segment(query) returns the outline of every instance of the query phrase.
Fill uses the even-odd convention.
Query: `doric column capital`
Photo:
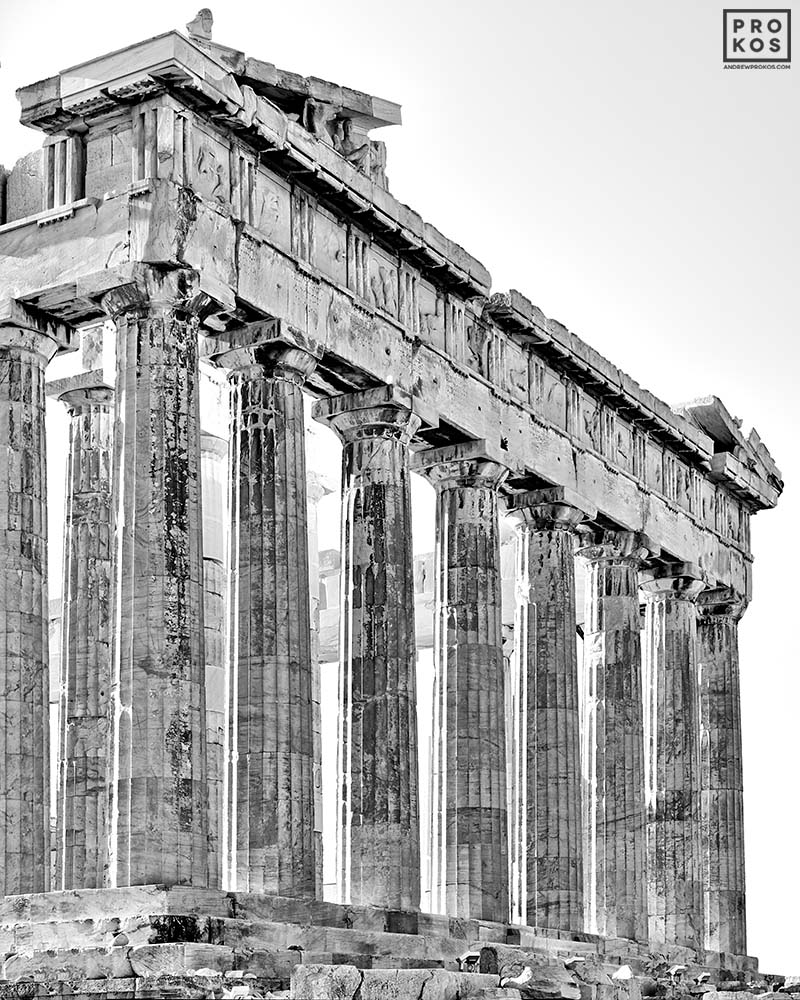
[[[99,370],[93,370],[63,379],[55,380],[46,384],[46,392],[49,397],[55,398],[64,403],[67,408],[73,415],[98,406],[109,408],[113,405],[114,397],[114,388],[104,381],[103,372]]]
[[[219,458],[224,458],[228,455],[229,442],[224,438],[205,430],[201,430],[200,441],[201,454],[207,454],[215,456]]]
[[[540,530],[574,530],[577,525],[596,516],[597,511],[587,499],[568,487],[559,486],[550,488],[532,491],[510,497],[506,500],[506,513],[520,526],[530,526]]]
[[[511,470],[487,445],[485,439],[418,451],[412,456],[410,466],[412,471],[420,473],[439,491],[461,487],[476,487],[499,489]]]
[[[619,530],[589,529],[581,532],[576,554],[591,562],[630,563],[638,567],[642,560],[657,555],[660,550],[650,538],[641,532]]]
[[[413,402],[410,394],[395,386],[389,385],[354,393],[332,397],[317,401],[312,412],[314,418],[329,425],[346,445],[367,438],[392,438],[408,444],[419,427],[422,419],[413,411]]]
[[[127,280],[102,294],[99,301],[106,313],[115,321],[125,314],[139,315],[161,311],[189,317],[201,315],[211,302],[207,294],[201,291],[198,271],[186,268],[167,268],[153,265],[135,264],[131,270]]]
[[[734,623],[739,621],[748,607],[748,599],[730,587],[722,587],[704,591],[698,598],[698,624],[712,624],[722,621]]]
[[[244,377],[262,378],[266,376],[302,385],[313,371],[322,353],[321,345],[308,339],[278,319],[268,319],[233,329],[223,333],[204,336],[201,341],[201,357],[208,359],[218,366],[235,372]]]
[[[74,329],[69,325],[55,321],[46,314],[16,299],[0,300],[0,350],[13,350],[35,354],[47,364],[57,352],[71,350],[75,342]]]
[[[674,599],[695,602],[700,593],[706,588],[706,575],[695,563],[681,563],[666,566],[662,565],[650,567],[640,575],[640,588],[648,600],[658,600],[670,597]]]

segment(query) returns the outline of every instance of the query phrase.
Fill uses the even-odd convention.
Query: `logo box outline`
[[[781,8],[758,9],[754,8],[723,8],[723,62],[732,63],[791,63],[791,9]],[[728,57],[728,18],[729,14],[763,15],[774,14],[781,14],[786,15],[786,57],[770,57],[763,54],[755,57]]]

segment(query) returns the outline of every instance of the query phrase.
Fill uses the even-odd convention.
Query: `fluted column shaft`
[[[114,481],[116,544],[114,557],[115,619],[112,660],[113,708],[109,850],[109,879],[112,886],[154,883],[208,885],[208,791],[206,783],[206,737],[203,624],[203,587],[196,307],[201,303],[194,271],[163,271],[141,267],[134,282],[107,294],[103,303],[118,327]]]
[[[45,403],[44,370],[58,347],[56,341],[38,330],[2,325],[0,329],[0,895],[47,891],[50,886],[48,618]]]
[[[647,941],[646,840],[643,719],[638,574],[642,556],[647,554],[646,540],[633,532],[599,532],[578,552],[586,560],[586,588],[583,659],[585,715],[582,752],[586,789],[585,802],[586,930],[605,936]]]
[[[504,679],[503,668],[498,491],[509,469],[480,455],[477,447],[458,445],[417,453],[411,467],[424,473],[436,488],[437,567],[434,624],[433,797],[430,810],[433,902],[435,911],[458,917],[502,921],[508,918],[508,870]]]
[[[730,590],[701,593],[698,605],[698,672],[700,688],[701,772],[701,836],[705,913],[705,946],[708,950],[731,954],[746,954],[745,863],[744,852],[742,750],[738,639],[738,624],[747,602]]]
[[[321,704],[320,638],[320,594],[318,508],[319,502],[333,491],[325,486],[318,474],[310,473],[307,477],[309,568],[312,680],[313,751],[314,822],[314,843],[316,874],[316,897],[322,900],[323,890],[323,814],[322,769]]]
[[[704,586],[694,569],[684,568],[643,575],[642,587],[646,598],[644,675],[645,691],[648,904],[650,945],[676,945],[694,948],[702,947],[703,925],[702,874],[700,860],[699,741],[699,705],[696,652],[696,597]]]
[[[312,667],[309,601],[306,481],[302,382],[315,363],[305,352],[288,350],[277,354],[222,358],[220,363],[237,367],[232,377],[231,475],[232,479],[232,598],[234,750],[232,808],[235,825],[237,890],[313,898],[315,894]]]
[[[227,635],[228,589],[227,540],[229,521],[227,514],[227,465],[228,441],[205,431],[201,433],[201,468],[203,519],[203,572],[206,717],[207,777],[209,804],[208,822],[209,868],[215,882],[221,883],[227,841],[226,836],[225,772],[228,753],[228,697],[229,671],[227,665]]]
[[[337,866],[341,901],[409,910],[419,906],[420,878],[413,570],[408,445],[419,424],[407,396],[392,386],[322,401],[315,407],[315,415],[328,422],[343,440],[343,475],[339,733]]]
[[[519,819],[515,836],[524,839],[527,891],[525,921],[531,925],[573,931],[583,930],[583,887],[581,789],[574,560],[574,527],[584,518],[584,511],[569,501],[546,502],[552,494],[560,497],[560,491],[544,490],[512,498],[508,509],[518,522],[518,552],[516,633],[520,683],[517,742],[526,747],[522,763],[525,773],[517,776],[518,795],[525,795],[525,803],[513,805]],[[526,830],[519,829],[524,819]]]
[[[70,389],[59,396],[70,412],[70,452],[68,461],[62,604],[62,633],[59,779],[57,810],[56,877],[58,889],[98,888],[104,886],[107,857],[107,761],[111,720],[111,566],[113,546],[113,521],[111,479],[113,443],[113,390],[99,384],[92,387]]]

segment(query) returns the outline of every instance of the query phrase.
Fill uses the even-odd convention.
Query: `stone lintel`
[[[569,487],[556,486],[549,488],[531,491],[506,498],[506,513],[519,524],[531,524],[542,529],[563,527],[570,529],[587,520],[591,520],[597,516],[597,510],[585,497]]]
[[[0,300],[0,347],[8,347],[17,346],[39,352],[40,337],[52,341],[52,349],[46,348],[51,358],[57,352],[64,353],[77,350],[79,339],[71,325],[55,320],[45,313],[17,299],[8,298]]]
[[[323,345],[280,319],[268,318],[262,321],[203,336],[200,343],[200,356],[221,367],[236,370],[255,366],[271,369],[283,368],[295,372],[305,378],[312,372],[323,352]]]
[[[640,588],[649,598],[668,594],[693,601],[710,584],[710,578],[698,564],[687,562],[682,563],[653,565],[643,570],[640,577]]]

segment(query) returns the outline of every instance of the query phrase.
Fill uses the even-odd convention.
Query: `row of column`
[[[218,363],[232,371],[229,733],[226,783],[232,818],[224,837],[210,817],[221,770],[209,775],[213,728],[207,729],[197,341],[201,297],[194,272],[142,269],[134,281],[103,300],[119,331],[113,436],[110,393],[88,391],[65,398],[72,415],[66,558],[64,673],[59,788],[59,888],[154,883],[219,886],[224,857],[234,858],[237,889],[312,897],[316,885],[314,686],[310,626],[302,384],[317,363],[314,353],[264,335],[211,344]],[[506,717],[501,624],[498,503],[507,468],[481,442],[416,453],[412,466],[433,481],[437,494],[437,559],[431,848],[435,907],[454,916],[506,921],[509,910],[528,924],[671,944],[702,945],[719,951],[744,952],[744,892],[736,605],[717,591],[696,611],[702,584],[689,568],[640,576],[649,544],[634,533],[581,530],[594,512],[563,488],[511,497],[507,508],[518,523],[517,647],[509,762],[506,758]],[[419,833],[409,445],[420,423],[406,393],[387,387],[319,401],[314,414],[333,428],[343,442],[341,636],[339,689],[337,870],[342,901],[411,910],[419,905]],[[0,643],[5,665],[0,701],[6,714],[0,843],[5,894],[47,888],[47,738],[43,379],[53,340],[19,325],[0,330],[0,435],[9,456],[0,486]],[[588,569],[583,667],[576,660],[574,561],[577,543]],[[646,598],[644,669],[640,646],[639,583]]]

